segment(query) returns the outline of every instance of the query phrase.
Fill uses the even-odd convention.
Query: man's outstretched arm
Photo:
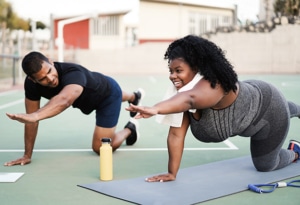
[[[25,123],[24,126],[24,142],[25,144],[24,149],[25,149],[23,157],[17,159],[9,162],[7,162],[4,164],[5,166],[22,165],[29,164],[31,161],[32,154],[36,137],[37,135],[38,127],[39,123],[37,122],[33,123]],[[40,101],[32,101],[26,98],[25,100],[25,104],[26,112],[27,113],[29,114],[37,111],[40,107]]]
[[[34,123],[44,119],[53,117],[60,113],[73,104],[74,101],[79,97],[83,90],[83,87],[79,85],[75,84],[72,84],[65,86],[61,92],[57,95],[51,98],[47,104],[41,108],[35,111],[35,112],[23,114],[24,113],[18,114],[13,114],[7,113],[7,115],[10,119],[20,121],[18,122],[27,123]]]

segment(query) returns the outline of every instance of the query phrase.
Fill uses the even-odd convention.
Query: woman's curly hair
[[[185,36],[187,37],[176,40],[170,44],[164,56],[165,61],[167,58],[169,64],[171,60],[178,58],[183,58],[186,63],[190,66],[192,70],[199,72],[203,77],[211,83],[211,87],[215,88],[216,84],[219,83],[226,93],[233,89],[234,93],[237,89],[236,84],[238,80],[237,74],[233,69],[233,67],[229,61],[225,57],[224,51],[212,42],[200,37],[192,35]]]

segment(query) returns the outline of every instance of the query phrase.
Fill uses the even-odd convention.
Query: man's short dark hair
[[[42,67],[43,62],[45,61],[49,63],[50,63],[48,58],[39,52],[37,52],[33,51],[24,56],[24,57],[22,61],[22,68],[25,74],[28,76],[32,77],[32,75],[40,71]]]

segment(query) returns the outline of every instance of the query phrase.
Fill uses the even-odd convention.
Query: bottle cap
[[[102,141],[104,143],[110,143],[111,142],[111,138],[102,138],[101,142]]]

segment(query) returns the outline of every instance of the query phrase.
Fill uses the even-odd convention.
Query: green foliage
[[[39,29],[45,29],[47,26],[43,23],[39,21],[37,21],[36,24],[36,28]],[[28,26],[30,26],[29,30],[32,31],[31,25]]]
[[[276,0],[274,4],[274,11],[277,17],[280,12],[281,15],[285,15],[285,13],[284,8],[286,0]]]
[[[21,18],[20,18],[15,14],[14,13],[11,19],[10,17],[7,21],[7,27],[13,30],[15,29],[19,29],[27,31],[28,29],[29,31],[29,22]]]
[[[26,20],[21,18],[14,12],[12,7],[10,3],[9,3],[4,0],[0,0],[0,24],[1,24],[5,23],[6,28],[8,28],[12,30],[19,29],[24,30],[26,31],[31,30],[30,21],[30,19]],[[37,28],[40,29],[45,29],[46,27],[47,26],[43,23],[39,21],[37,23]]]
[[[1,23],[5,21],[7,21],[7,19],[11,16],[12,12],[12,8],[11,5],[4,0],[0,0],[0,21]]]
[[[299,14],[300,4],[300,0],[286,0],[285,10],[287,14],[289,14],[291,16],[299,16],[300,12]]]
[[[274,11],[276,15],[281,14],[283,16],[299,16],[300,14],[300,0],[276,0],[273,6],[274,6]]]

